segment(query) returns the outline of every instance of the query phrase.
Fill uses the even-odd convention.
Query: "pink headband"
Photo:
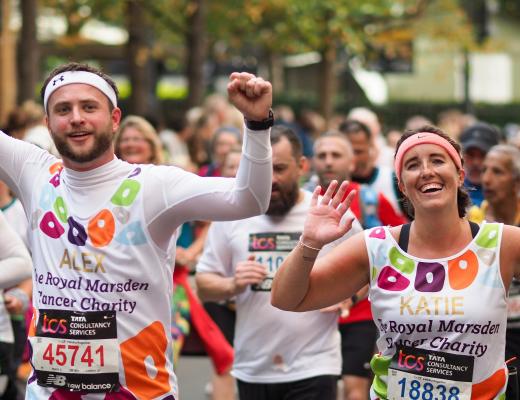
[[[413,135],[404,140],[400,146],[395,157],[394,164],[397,179],[400,180],[402,164],[405,153],[413,147],[422,144],[433,144],[442,147],[449,155],[458,169],[462,169],[462,163],[460,155],[457,151],[447,140],[436,134],[428,132],[420,132]]]

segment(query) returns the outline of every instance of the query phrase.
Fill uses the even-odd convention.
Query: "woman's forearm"
[[[284,261],[278,270],[274,278],[271,293],[271,302],[273,306],[283,310],[292,311],[300,311],[299,306],[303,301],[308,292],[311,272],[319,252],[319,250],[306,246],[300,241]]]

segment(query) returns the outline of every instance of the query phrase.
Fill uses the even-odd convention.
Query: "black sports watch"
[[[245,118],[244,119],[246,125],[249,130],[258,131],[262,130],[266,130],[274,125],[274,115],[272,109],[271,110],[270,108],[268,117],[266,119],[259,121],[252,121]]]

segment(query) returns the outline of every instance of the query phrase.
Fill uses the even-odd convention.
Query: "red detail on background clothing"
[[[350,314],[346,317],[339,317],[339,323],[341,324],[359,322],[363,321],[372,320],[371,305],[368,299],[364,299],[356,303],[350,310]]]
[[[190,316],[192,327],[197,331],[206,352],[211,359],[214,367],[218,374],[222,374],[228,372],[232,366],[234,358],[234,351],[217,325],[207,313],[203,306],[195,295],[190,286],[188,280],[189,271],[188,268],[176,265],[174,272],[173,279],[175,285],[179,285],[183,287],[188,297],[190,312]]]

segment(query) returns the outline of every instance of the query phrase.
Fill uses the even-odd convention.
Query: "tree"
[[[239,38],[238,45],[240,51],[246,47],[261,48],[257,52],[264,55],[269,59],[276,60],[275,54],[293,54],[306,51],[316,51],[321,55],[320,82],[320,106],[322,114],[327,118],[332,115],[338,85],[336,82],[338,53],[346,51],[349,56],[362,55],[375,34],[381,35],[386,29],[394,29],[399,24],[408,24],[411,19],[418,18],[424,10],[428,1],[394,0],[334,0],[320,1],[282,0],[246,0],[242,2],[230,1],[220,3],[220,14],[228,13],[227,18],[218,19],[234,22],[218,26],[221,37]],[[228,4],[233,2],[233,8]]]
[[[35,96],[35,90],[39,74],[39,48],[36,30],[37,0],[25,0],[21,2],[22,25],[18,47],[18,69],[19,73],[18,80],[18,102],[21,103],[26,100],[32,100]]]

